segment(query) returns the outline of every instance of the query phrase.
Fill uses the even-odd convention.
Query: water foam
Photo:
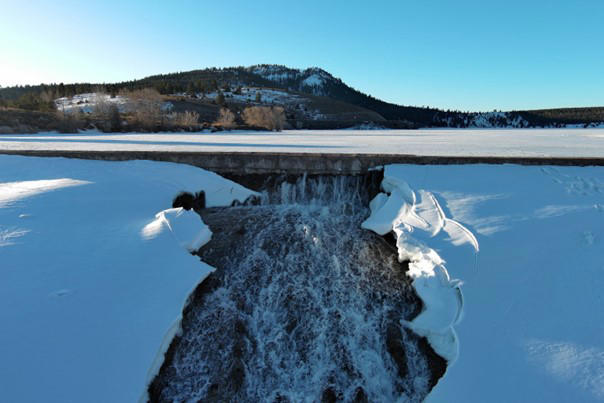
[[[296,183],[283,183],[274,191],[263,195],[262,205],[235,207],[217,212],[213,220],[232,224],[234,220],[220,216],[237,217],[237,228],[222,227],[222,231],[213,229],[214,239],[202,252],[202,259],[217,267],[212,283],[206,282],[184,316],[182,336],[175,341],[172,356],[156,381],[160,400],[317,401],[331,396],[348,401],[365,398],[371,401],[421,401],[428,394],[430,374],[426,357],[420,349],[418,337],[400,325],[400,319],[409,320],[419,312],[419,305],[403,268],[380,238],[360,228],[360,223],[368,215],[365,185],[360,178],[335,178],[301,179]],[[219,243],[240,235],[237,247],[225,254]],[[212,217],[203,217],[212,226]]]

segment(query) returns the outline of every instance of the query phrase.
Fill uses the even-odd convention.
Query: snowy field
[[[427,337],[435,349],[453,364],[428,398],[435,402],[465,402],[604,401],[604,167],[570,167],[498,165],[457,165],[439,166],[387,165],[382,193],[371,203],[372,214],[362,226],[381,234],[394,230],[400,257],[411,260],[410,274],[426,308],[415,320],[404,325]],[[184,165],[146,161],[108,162],[0,155],[0,319],[4,329],[0,334],[0,389],[6,401],[137,401],[144,393],[146,384],[159,366],[158,356],[178,327],[181,309],[192,288],[212,270],[186,251],[209,240],[210,233],[196,214],[169,209],[173,196],[181,190],[206,190],[210,207],[248,198],[250,191],[207,171]],[[560,156],[602,156],[602,131],[581,129],[563,148],[562,131],[557,136]],[[539,136],[558,131],[523,131],[533,138],[525,148],[551,156],[539,148]],[[291,134],[261,135],[274,140]],[[475,152],[488,149],[487,145],[474,144]],[[440,137],[458,131],[438,131]],[[42,146],[62,145],[47,140]],[[257,134],[233,134],[229,136],[261,136]]]
[[[180,324],[180,314],[190,291],[213,270],[187,251],[208,241],[211,234],[197,214],[179,209],[170,209],[173,197],[180,191],[206,191],[208,206],[229,205],[235,199],[244,201],[251,192],[212,173],[185,165],[144,161],[116,162],[83,161],[55,158],[0,156],[0,321],[2,328],[0,335],[0,401],[12,402],[135,402],[145,394],[147,382],[159,368],[165,349]]]
[[[386,167],[383,192],[372,203],[372,215],[362,226],[380,233],[395,231],[400,258],[408,259],[415,287],[426,308],[413,322],[404,324],[427,336],[434,349],[453,363],[427,400],[435,402],[573,402],[604,401],[604,220],[604,167],[527,167],[510,165],[418,166],[410,165],[392,165]]]
[[[445,130],[344,130],[322,131],[286,131],[278,133],[260,132],[239,132],[168,134],[106,134],[95,132],[87,132],[75,135],[66,135],[53,133],[29,135],[0,135],[0,150],[113,150],[237,152],[325,153],[397,154],[440,156],[504,156],[527,157],[604,157],[604,129],[449,129]]]

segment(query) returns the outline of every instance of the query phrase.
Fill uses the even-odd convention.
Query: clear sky
[[[111,82],[139,78],[155,74],[204,68],[271,63],[300,68],[315,66],[323,68],[355,88],[378,98],[401,104],[468,110],[517,109],[576,106],[604,106],[604,0],[442,1],[419,0],[365,1],[308,0],[300,1],[228,0],[199,1],[112,0],[52,1],[0,0],[0,86],[46,82]]]

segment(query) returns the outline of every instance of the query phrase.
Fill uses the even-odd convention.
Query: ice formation
[[[392,231],[395,235],[399,261],[409,261],[408,275],[413,279],[413,285],[424,306],[422,311],[413,321],[403,323],[419,334],[426,337],[436,352],[450,363],[454,362],[458,354],[458,342],[454,327],[461,318],[463,310],[463,298],[459,280],[451,279],[442,259],[436,251],[425,244],[420,238],[433,237],[442,232],[448,234],[448,241],[455,245],[470,244],[477,253],[479,249],[478,242],[472,232],[458,222],[446,216],[435,196],[430,192],[423,190],[414,191],[401,177],[387,167],[385,171],[382,187],[385,193],[380,193],[370,202],[371,216],[362,223],[362,227],[383,235]]]
[[[148,224],[142,229],[141,234],[145,239],[150,239],[156,237],[165,226],[171,231],[180,245],[190,252],[194,252],[211,240],[212,233],[207,225],[201,221],[197,213],[178,207],[164,210],[156,214],[155,219]]]

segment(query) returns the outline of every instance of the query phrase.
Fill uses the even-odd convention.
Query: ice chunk
[[[146,239],[151,239],[156,237],[160,232],[166,228],[172,232],[180,245],[190,252],[196,251],[202,246],[210,241],[212,235],[209,228],[195,212],[186,210],[180,207],[164,210],[155,215],[155,219],[144,227],[141,232],[141,236]]]

